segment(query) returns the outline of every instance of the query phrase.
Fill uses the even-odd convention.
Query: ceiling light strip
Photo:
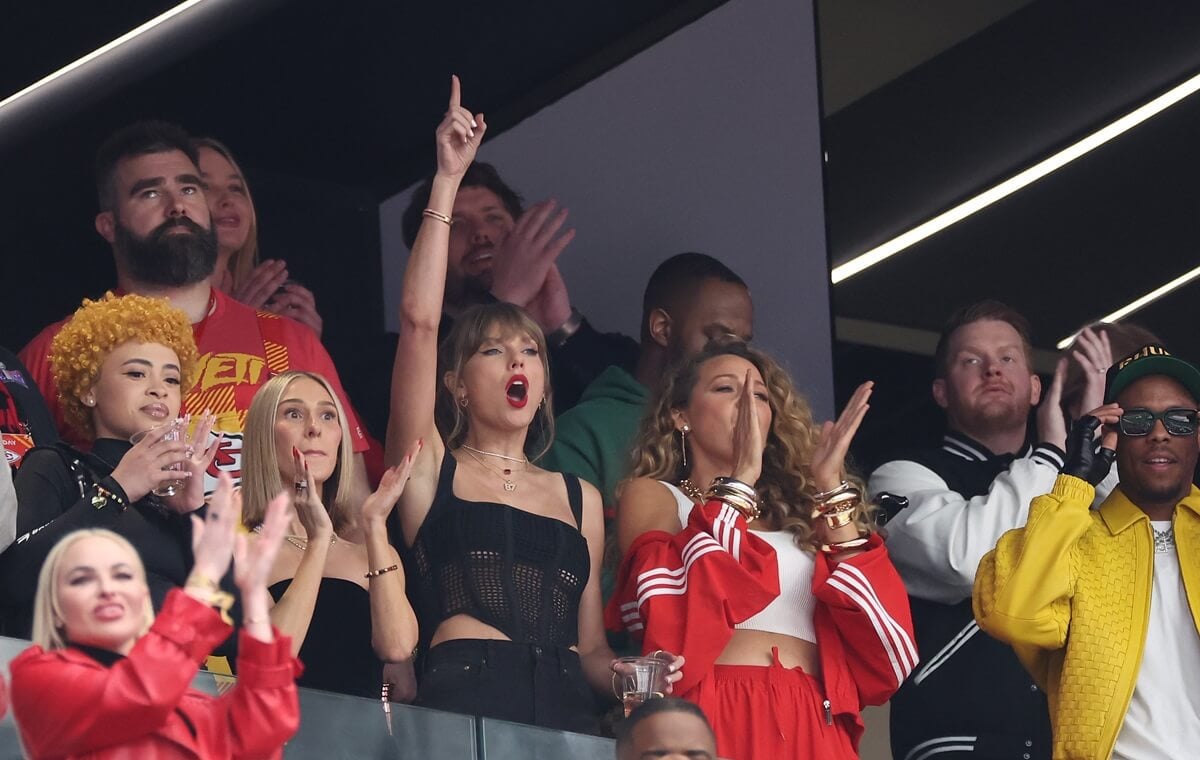
[[[148,31],[200,4],[206,0],[185,0],[185,1],[139,26],[12,95],[0,102],[0,112],[7,106],[81,67],[115,50]]]
[[[831,281],[837,284],[875,265],[1023,188],[1106,143],[1200,90],[1200,73],[1077,142],[985,191],[882,244],[832,269]]]
[[[1115,323],[1163,297],[1186,284],[1200,277],[1200,266],[1159,287],[1096,321],[1106,323]],[[1059,341],[1056,347],[1061,350],[1070,345],[1078,335],[1077,332]]]

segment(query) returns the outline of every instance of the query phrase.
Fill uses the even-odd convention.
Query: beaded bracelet
[[[128,503],[120,496],[111,490],[104,487],[96,483],[94,487],[96,494],[91,500],[91,504],[95,509],[99,510],[107,506],[109,500],[115,502],[119,507],[119,512],[123,512],[128,508]]]
[[[364,574],[364,578],[370,579],[399,569],[399,564],[394,564],[390,566],[376,570],[370,571]]]

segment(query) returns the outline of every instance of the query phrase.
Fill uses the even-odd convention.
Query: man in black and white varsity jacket
[[[934,400],[946,411],[948,429],[941,448],[909,453],[879,466],[869,480],[869,492],[906,496],[909,505],[891,517],[886,527],[888,552],[908,587],[921,663],[891,702],[891,747],[896,760],[954,759],[1049,760],[1051,748],[1048,704],[1010,648],[981,632],[972,615],[971,592],[979,562],[1006,531],[1025,525],[1031,500],[1050,491],[1063,461],[1067,425],[1058,404],[1064,365],[1060,366],[1038,413],[1036,443],[1027,442],[1029,413],[1043,395],[1040,380],[1032,371],[1028,324],[1021,315],[998,301],[984,301],[960,310],[946,323],[935,356]],[[1102,392],[1104,375],[1095,378]],[[1105,496],[1115,483],[1104,483]]]

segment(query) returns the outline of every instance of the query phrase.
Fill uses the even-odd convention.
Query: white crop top
[[[816,643],[814,623],[815,598],[812,592],[814,561],[812,555],[801,550],[795,543],[793,533],[789,531],[751,531],[758,537],[770,544],[775,551],[778,561],[780,593],[767,607],[749,619],[735,625],[736,629],[762,631],[786,635]],[[686,526],[695,503],[675,485],[661,481],[672,492],[678,504],[678,514],[681,525]]]

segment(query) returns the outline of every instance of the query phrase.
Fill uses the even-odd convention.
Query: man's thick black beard
[[[117,219],[115,227],[114,250],[123,263],[128,274],[134,281],[145,284],[169,287],[178,287],[193,284],[207,279],[212,274],[216,264],[218,252],[217,240],[214,228],[205,229],[186,217],[177,217],[162,224],[145,238],[138,238]],[[173,232],[174,227],[183,227],[190,232],[185,233]]]

